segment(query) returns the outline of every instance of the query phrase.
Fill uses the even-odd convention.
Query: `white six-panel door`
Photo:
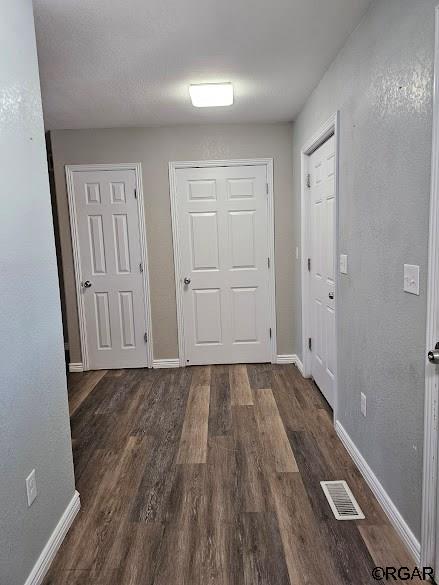
[[[197,168],[181,168],[176,170],[176,210],[179,229],[180,273],[178,277],[183,284],[184,353],[187,365],[270,361],[269,259],[267,197],[267,170],[265,165]]]
[[[335,310],[335,223],[336,219],[335,180],[335,139],[334,135],[309,156],[310,193],[311,201],[310,225],[311,241],[311,329],[312,357],[311,374],[329,404],[333,407],[334,397],[335,363],[336,355]]]
[[[81,284],[80,291],[83,310],[88,369],[129,368],[147,366],[147,358],[145,337],[146,327],[145,298],[138,209],[136,197],[136,178],[134,170],[105,170],[83,171],[72,171],[72,182],[74,204],[71,209],[75,215],[79,268]]]

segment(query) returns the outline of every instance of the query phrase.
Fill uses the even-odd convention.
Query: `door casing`
[[[78,229],[74,191],[73,172],[83,172],[125,170],[134,170],[136,181],[137,207],[139,222],[140,245],[143,268],[143,279],[145,314],[145,329],[147,333],[146,354],[146,367],[151,368],[153,364],[153,346],[151,312],[148,261],[145,218],[141,163],[119,163],[117,164],[100,164],[66,165],[65,169],[68,199],[72,245],[74,262],[76,294],[79,324],[82,361],[82,370],[86,372],[89,368],[84,300],[81,291],[81,283],[82,279]]]
[[[276,326],[275,278],[274,233],[274,205],[273,182],[273,159],[269,158],[263,159],[237,159],[190,161],[174,161],[169,163],[169,176],[173,239],[177,316],[179,359],[180,367],[186,367],[186,361],[184,343],[183,286],[181,276],[181,264],[180,231],[177,202],[176,169],[191,168],[225,167],[246,166],[266,166],[267,173],[268,193],[267,202],[268,238],[269,254],[271,261],[271,269],[269,273],[269,290],[267,311],[269,312],[272,334],[270,341],[271,363],[276,363],[277,353]]]
[[[337,419],[338,395],[338,340],[339,286],[339,272],[338,268],[339,248],[338,236],[339,230],[339,142],[339,113],[337,110],[304,145],[301,150],[301,281],[302,303],[302,351],[303,373],[304,377],[311,378],[311,361],[312,355],[308,345],[308,340],[311,335],[311,314],[310,291],[311,281],[308,269],[308,259],[311,255],[310,209],[309,190],[307,186],[307,177],[309,166],[309,156],[330,137],[334,134],[335,142],[335,182],[336,200],[334,242],[334,247],[335,302],[335,344],[336,362],[334,384],[334,399],[333,416],[334,424]]]

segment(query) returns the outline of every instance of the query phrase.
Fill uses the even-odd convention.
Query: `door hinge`
[[[312,350],[312,339],[310,336],[308,339],[308,347],[311,352]]]
[[[311,175],[308,173],[306,176],[306,184],[307,188],[310,188],[311,186]]]
[[[270,326],[269,331],[269,336],[271,340],[272,337],[272,329]]]
[[[311,269],[311,260],[309,257],[307,261],[308,270],[310,273]]]
[[[268,256],[267,261],[268,269],[270,269],[270,259]]]
[[[145,331],[144,338],[145,343],[147,343],[148,339],[148,335]]]
[[[143,265],[141,261],[139,264],[139,270],[142,274],[143,272]]]
[[[269,192],[269,185],[270,184],[266,183],[266,193],[268,196]]]
[[[134,196],[136,200],[137,198],[137,190],[135,187],[134,192]]]

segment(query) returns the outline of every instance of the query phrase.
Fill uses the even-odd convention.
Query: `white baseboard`
[[[176,359],[154,359],[153,362],[153,368],[176,368],[180,367],[180,361],[177,357]]]
[[[295,355],[295,364],[302,376],[304,376],[304,369],[303,364],[297,355],[296,357]]]
[[[278,355],[276,359],[276,363],[281,364],[295,364],[303,376],[303,366],[300,360],[297,355],[294,354],[288,355]],[[153,368],[176,368],[180,367],[180,360],[177,358],[173,359],[153,359]],[[83,372],[83,363],[69,363],[69,372]]]
[[[49,569],[52,562],[76,516],[80,509],[80,498],[79,494],[76,490],[75,493],[50,537],[27,579],[24,585],[40,585]]]
[[[420,556],[421,548],[419,542],[407,524],[399,511],[377,478],[340,422],[336,421],[335,429],[338,435],[348,452],[354,462],[392,524],[416,562],[420,564]]]
[[[295,364],[296,366],[299,370],[303,377],[303,365],[300,359],[299,358],[296,354],[284,354],[282,355],[277,355],[276,359],[276,363],[279,364]]]
[[[83,372],[83,364],[81,363],[69,363],[69,372]]]

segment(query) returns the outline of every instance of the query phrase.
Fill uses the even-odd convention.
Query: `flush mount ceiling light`
[[[189,86],[189,92],[193,106],[198,107],[208,107],[229,106],[233,104],[233,87],[232,83],[228,82],[227,83],[201,84],[194,84]]]

